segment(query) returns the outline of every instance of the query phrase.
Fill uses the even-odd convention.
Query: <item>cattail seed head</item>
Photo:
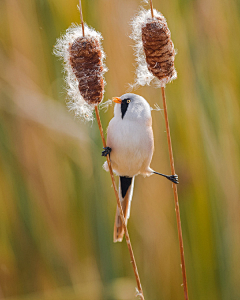
[[[76,116],[80,116],[86,120],[92,120],[93,116],[92,114],[94,107],[102,101],[104,93],[104,85],[105,83],[103,75],[107,70],[104,64],[105,55],[102,49],[100,42],[102,38],[101,34],[90,28],[85,23],[84,25],[85,36],[82,35],[82,27],[73,25],[72,27],[68,28],[65,35],[58,39],[54,51],[55,54],[64,60],[64,65],[66,73],[67,90],[69,99],[68,106],[70,110],[74,111]]]
[[[89,104],[99,104],[103,98],[104,84],[103,75],[102,77],[103,68],[101,56],[102,56],[100,45],[96,38],[86,37],[78,37],[69,47],[69,58],[70,64],[77,79],[79,83],[78,87],[81,94],[85,101]]]
[[[143,46],[149,71],[159,79],[160,81],[163,80],[167,83],[175,75],[174,60],[175,56],[175,52],[169,29],[164,18],[152,19],[142,27],[142,36]]]
[[[153,79],[157,85],[164,86],[169,82],[177,78],[177,74],[174,66],[175,52],[173,43],[171,39],[171,34],[164,16],[155,10],[154,11],[154,18],[152,18],[150,9],[149,11],[142,10],[132,22],[133,28],[133,32],[131,36],[136,42],[136,53],[138,65],[136,83],[140,85],[150,84]]]

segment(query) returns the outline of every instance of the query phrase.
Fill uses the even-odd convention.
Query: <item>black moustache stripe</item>
[[[127,101],[128,99],[124,100],[123,100],[121,104],[121,108],[122,118],[122,120],[127,110],[129,103],[127,103]]]

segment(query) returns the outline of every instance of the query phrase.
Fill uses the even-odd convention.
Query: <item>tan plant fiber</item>
[[[93,37],[78,37],[69,47],[69,58],[70,64],[75,75],[79,83],[78,86],[80,92],[82,96],[87,103],[96,105],[100,103],[103,99],[104,87],[104,82],[102,74],[103,70],[102,59],[102,54],[100,45],[97,39]]]
[[[174,45],[171,39],[171,33],[167,25],[166,20],[162,14],[154,9],[153,8],[154,16],[153,18],[150,10],[145,10],[143,8],[133,20],[132,23],[133,32],[132,30],[131,38],[136,41],[135,50],[136,58],[138,64],[136,72],[137,77],[136,82],[137,85],[142,85],[149,84],[152,80],[157,86],[164,87],[169,82],[177,78],[177,73],[174,67],[174,61],[176,53],[174,47]]]
[[[82,26],[73,24],[66,32],[63,36],[58,39],[53,52],[64,61],[65,72],[66,74],[65,79],[67,84],[68,104],[69,109],[74,112],[76,116],[88,121],[93,120],[93,113],[95,106],[102,101],[104,94],[104,86],[105,82],[103,76],[107,69],[104,63],[105,55],[101,45],[102,38],[101,34],[88,26],[84,23],[84,35]]]

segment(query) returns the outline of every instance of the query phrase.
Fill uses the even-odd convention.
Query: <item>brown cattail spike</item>
[[[103,98],[104,88],[103,69],[102,60],[102,51],[98,40],[94,37],[85,36],[85,37],[77,37],[69,47],[69,61],[73,71],[79,83],[78,87],[81,94],[85,101],[89,104],[97,105],[101,102]]]
[[[176,77],[176,71],[174,67],[175,52],[173,43],[171,39],[171,33],[167,25],[165,18],[162,16],[151,19],[142,26],[142,38],[144,53],[145,53],[148,70],[161,81],[164,85]]]

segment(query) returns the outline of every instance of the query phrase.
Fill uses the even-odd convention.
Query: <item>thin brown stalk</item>
[[[186,270],[184,252],[183,241],[181,223],[180,214],[179,203],[178,198],[177,185],[173,183],[173,190],[174,196],[175,208],[177,223],[178,234],[180,251],[181,261],[182,276],[183,280],[184,294],[185,300],[188,300],[188,290],[187,283]],[[167,133],[168,147],[169,152],[170,160],[171,171],[172,175],[175,175],[175,171],[173,154],[172,147],[170,131],[169,123],[168,119],[167,108],[165,92],[165,88],[161,87],[163,103],[164,112],[166,128]],[[153,5],[152,0],[148,0],[150,1],[150,5],[152,18],[154,18],[153,9]]]
[[[141,300],[144,300],[144,297],[140,279],[135,259],[134,254],[131,243],[130,238],[127,227],[125,222],[124,215],[118,193],[113,173],[110,158],[108,154],[107,159],[107,161],[111,178],[115,194],[120,215],[123,225],[124,228],[126,241],[130,255],[133,268],[137,284],[138,292],[138,296],[139,296]],[[106,142],[105,140],[102,126],[99,113],[98,106],[95,106],[96,117],[102,140],[103,146],[106,147]]]
[[[153,7],[153,5],[152,0],[148,0],[150,1],[150,6],[152,18],[154,18]]]
[[[181,267],[182,271],[183,283],[184,292],[185,300],[188,300],[188,293],[187,282],[186,271],[184,253],[183,241],[181,223],[179,205],[177,187],[177,185],[173,183],[174,200],[175,204],[175,209],[177,222],[178,234],[180,250],[181,260]],[[168,147],[170,159],[171,171],[172,175],[175,175],[175,171],[173,153],[171,140],[169,123],[168,119],[167,108],[165,92],[165,88],[161,87],[162,96],[165,120],[167,136],[168,143]]]
[[[80,17],[82,29],[82,33],[84,37],[85,34],[84,33],[84,25],[83,18],[82,7],[81,0],[79,0],[79,3]]]

